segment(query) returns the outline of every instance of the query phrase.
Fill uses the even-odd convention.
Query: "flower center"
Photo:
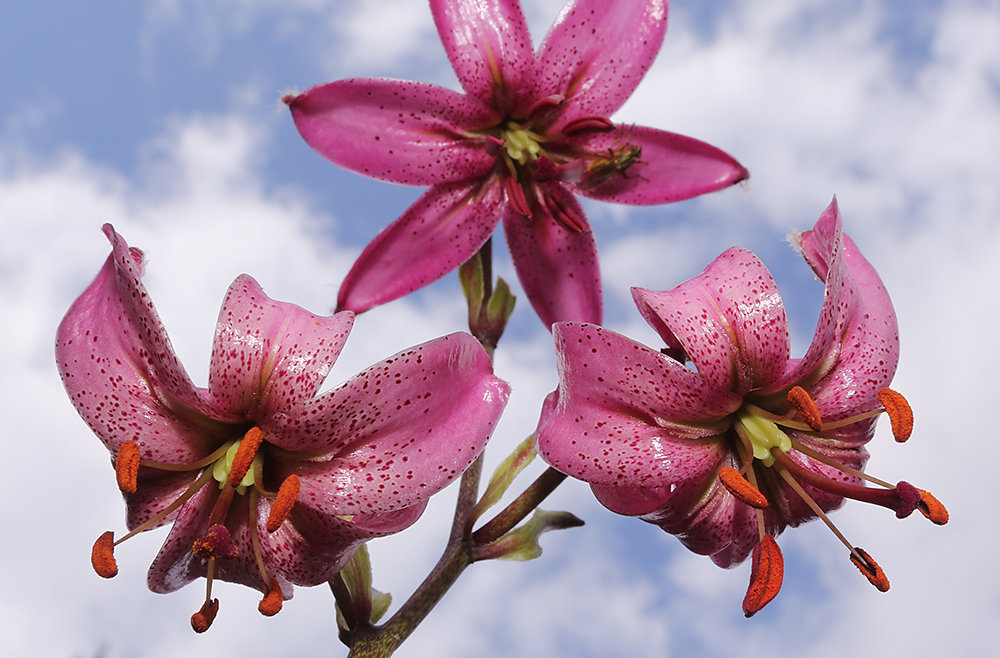
[[[890,389],[882,389],[877,396],[882,407],[830,422],[825,422],[816,404],[802,387],[794,386],[788,393],[789,412],[780,416],[747,402],[736,414],[732,426],[739,438],[734,451],[742,465],[738,469],[727,466],[719,468],[718,480],[737,500],[755,509],[760,540],[754,549],[750,583],[744,603],[744,612],[749,618],[776,596],[781,586],[783,563],[780,552],[769,531],[764,512],[777,497],[793,494],[803,501],[848,549],[851,560],[873,585],[883,592],[889,588],[889,582],[883,571],[867,552],[849,542],[803,485],[831,494],[883,506],[895,511],[898,518],[903,518],[918,510],[935,524],[942,525],[948,521],[948,511],[928,492],[903,481],[893,484],[873,477],[856,468],[841,463],[808,444],[836,440],[835,436],[823,433],[870,419],[881,413],[888,414],[896,441],[906,441],[912,431],[913,421],[912,411],[903,396]],[[766,496],[758,487],[756,462],[771,469],[786,489],[770,488]],[[831,477],[815,467],[809,465],[809,461],[837,469],[849,478]]]
[[[219,490],[224,488],[230,477],[237,454],[244,440],[240,439],[229,443],[224,455],[216,461],[212,468],[212,476],[219,484]],[[261,467],[263,460],[259,451],[254,454],[249,467],[243,477],[236,485],[236,493],[243,495],[248,487],[256,484],[255,471]]]
[[[736,424],[736,430],[741,436],[745,436],[752,449],[754,458],[761,461],[763,465],[769,467],[774,464],[775,458],[771,451],[776,447],[786,454],[792,447],[791,439],[772,421],[755,414],[747,409],[742,409],[737,413]]]
[[[212,587],[217,562],[231,559],[248,548],[259,570],[264,596],[258,610],[269,617],[280,610],[284,597],[281,587],[269,571],[261,550],[257,519],[261,511],[262,499],[269,501],[266,524],[266,533],[276,532],[284,523],[296,503],[300,487],[298,476],[293,474],[286,476],[276,493],[263,489],[264,433],[257,427],[252,427],[239,439],[226,442],[204,458],[185,464],[160,463],[142,459],[139,445],[134,441],[127,441],[118,450],[115,461],[116,478],[123,493],[135,495],[147,475],[140,476],[140,468],[146,471],[177,471],[198,472],[189,487],[154,516],[118,540],[108,531],[101,535],[93,547],[92,564],[99,575],[109,578],[118,573],[113,553],[115,546],[139,533],[158,525],[214,480],[218,483],[218,492],[206,523],[205,533],[195,540],[191,549],[194,556],[205,564],[206,598],[203,607],[190,618],[195,632],[204,632],[211,624],[218,610],[218,600],[211,597]],[[226,525],[230,509],[237,494],[248,496],[244,500],[249,507],[250,546],[237,546]]]
[[[542,150],[540,143],[543,139],[533,132],[509,121],[501,133],[504,147],[509,158],[521,165],[525,165],[537,159]]]

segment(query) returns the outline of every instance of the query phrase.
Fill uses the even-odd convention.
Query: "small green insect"
[[[598,185],[605,183],[616,174],[628,179],[628,169],[635,163],[644,163],[640,159],[642,152],[641,146],[626,143],[620,146],[611,146],[606,153],[596,154],[594,160],[587,165],[587,174],[593,184]]]

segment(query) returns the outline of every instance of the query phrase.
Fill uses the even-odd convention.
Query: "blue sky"
[[[570,510],[588,521],[583,529],[545,535],[543,557],[531,563],[475,565],[398,655],[577,656],[796,655],[972,655],[993,641],[990,629],[1000,609],[1000,576],[993,553],[1000,537],[989,487],[999,450],[981,411],[993,408],[994,373],[1000,359],[997,249],[1000,245],[1000,4],[987,0],[939,2],[751,0],[673,3],[665,48],[635,95],[615,118],[689,134],[726,149],[752,170],[750,185],[689,202],[649,209],[587,204],[601,250],[608,327],[656,345],[628,298],[629,285],[666,289],[697,274],[719,253],[736,243],[752,249],[774,270],[789,310],[797,354],[810,339],[822,289],[784,241],[789,230],[809,228],[836,193],[848,231],[882,275],[900,318],[902,353],[896,384],[916,407],[917,434],[902,447],[880,426],[867,470],[887,480],[906,479],[937,494],[953,513],[946,528],[851,503],[833,516],[847,535],[878,558],[893,583],[888,594],[877,593],[851,567],[840,544],[817,522],[780,536],[788,571],[780,597],[749,622],[739,612],[749,565],[722,571],[652,526],[604,512],[582,485],[564,485],[547,506]],[[104,452],[65,399],[52,360],[55,324],[108,255],[100,225],[107,220],[149,257],[146,282],[182,359],[196,381],[204,383],[215,316],[228,283],[242,271],[254,275],[270,295],[325,313],[333,305],[339,282],[364,244],[422,191],[367,180],[326,163],[303,143],[277,100],[284,91],[340,78],[384,75],[456,85],[425,5],[415,0],[153,0],[142,2],[0,2],[0,306],[7,314],[0,356],[9,482],[0,511],[8,576],[0,592],[0,654],[56,656],[296,655],[346,655],[335,636],[329,591],[300,589],[278,617],[265,620],[256,613],[257,593],[221,584],[221,614],[209,633],[195,637],[186,622],[203,597],[199,584],[164,597],[147,591],[143,575],[166,532],[149,532],[119,549],[120,576],[104,582],[89,569],[89,548],[98,533],[123,527],[122,506]],[[451,275],[421,293],[364,314],[329,380],[331,385],[406,346],[463,328],[464,311],[456,278]],[[487,457],[491,466],[533,429],[541,399],[556,383],[548,336],[523,301],[497,354],[496,370],[515,390]],[[372,545],[377,585],[402,600],[432,565],[444,540],[453,493],[449,488],[410,531]],[[537,44],[563,0],[523,0]],[[501,255],[497,270],[513,283],[511,266]]]

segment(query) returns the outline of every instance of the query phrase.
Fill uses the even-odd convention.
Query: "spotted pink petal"
[[[336,164],[367,176],[401,184],[424,185],[481,178],[493,169],[496,160],[486,152],[484,136],[467,132],[496,124],[502,118],[496,112],[473,97],[430,84],[407,81],[379,79],[350,79],[316,86],[299,95],[286,98],[297,128],[307,143],[322,155]]]
[[[722,254],[698,276],[668,291],[654,291],[634,287],[633,296],[641,313],[669,346],[680,344],[701,375],[721,388],[741,395],[775,380],[785,372],[790,350],[787,323],[783,302],[771,274],[755,255],[741,248],[731,248]]]
[[[378,512],[405,506],[436,491],[442,477],[452,477],[466,467],[484,446],[507,400],[508,385],[493,375],[489,358],[477,341],[466,333],[456,333],[410,348],[368,368],[335,389],[298,407],[299,414],[272,417],[264,428],[272,442],[290,451],[329,455],[332,462],[303,466],[303,472],[317,476],[309,484],[303,476],[303,492],[310,487],[321,487],[321,472],[338,474],[325,479],[331,488],[322,495],[328,500],[356,495],[367,497],[364,501],[345,501],[336,513],[359,513]],[[380,500],[370,500],[375,487],[395,479],[397,473],[406,480],[393,503],[388,495]]]
[[[426,506],[426,501],[403,509],[374,516],[356,515],[349,520],[335,514],[318,513],[305,499],[296,504],[294,529],[286,523],[273,533],[267,533],[265,525],[269,503],[263,500],[258,530],[261,541],[261,550],[266,562],[276,574],[296,585],[313,586],[326,582],[342,569],[358,547],[366,541],[398,532],[412,525],[420,516]]]
[[[504,193],[492,179],[481,183],[459,183],[432,187],[403,214],[370,242],[355,262],[342,284],[338,297],[338,310],[348,309],[359,313],[408,294],[440,278],[474,255],[493,233],[506,202]]]
[[[55,354],[58,368],[67,392],[77,410],[93,431],[113,453],[126,440],[138,441],[144,458],[169,463],[188,462],[204,456],[216,445],[205,434],[208,419],[231,420],[227,415],[217,413],[193,384],[175,354],[164,327],[141,281],[142,252],[129,246],[108,224],[103,231],[112,244],[112,253],[95,279],[70,308],[57,330]]]
[[[437,29],[451,63],[464,90],[484,104],[507,114],[516,106],[525,104],[521,98],[532,85],[534,69],[534,55],[530,34],[518,0],[431,0],[431,8]]]
[[[508,207],[504,216],[504,228],[508,246],[519,280],[536,312],[546,328],[555,322],[567,320],[601,323],[603,311],[600,275],[596,242],[583,210],[578,201],[559,183],[547,183],[546,192],[571,211],[582,224],[582,230],[574,230],[557,221],[545,207],[540,194],[532,219],[526,219]]]
[[[539,49],[535,98],[560,95],[565,97],[567,105],[556,128],[580,116],[595,115],[607,117],[616,112],[635,89],[659,52],[667,28],[667,0],[636,0],[628,2],[609,2],[605,0],[574,0],[564,8]]]
[[[353,324],[353,313],[346,312],[324,317],[315,315],[293,304],[276,301],[267,296],[256,281],[247,275],[241,275],[230,286],[219,314],[209,371],[209,395],[216,408],[251,418],[262,418],[274,413],[287,413],[296,403],[314,396],[339,355]]]
[[[618,334],[591,324],[558,323],[553,328],[560,378],[557,401],[540,420],[537,436],[538,453],[554,468],[579,479],[598,484],[644,488],[665,487],[700,476],[715,468],[726,448],[718,436],[730,426],[727,416],[740,408],[740,398],[718,387],[672,359]]]
[[[636,205],[652,205],[675,202],[722,189],[748,178],[750,173],[737,161],[725,152],[707,143],[683,135],[641,126],[619,126],[612,132],[595,134],[584,141],[582,147],[591,152],[607,158],[590,165],[581,180],[575,184],[574,191],[584,196],[603,201]],[[629,164],[621,159],[631,154],[635,157]],[[615,164],[628,166],[622,172],[615,168]]]
[[[825,419],[835,420],[877,407],[877,392],[891,381],[898,363],[899,345],[897,320],[888,294],[878,275],[854,244],[842,231],[839,209],[835,198],[812,229],[799,238],[803,254],[815,272],[826,284],[825,298],[814,338],[804,358],[770,389],[803,380],[814,382],[809,391]]]

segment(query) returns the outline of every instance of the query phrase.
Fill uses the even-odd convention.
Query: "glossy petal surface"
[[[483,177],[493,168],[494,160],[485,150],[483,136],[467,134],[467,130],[485,128],[497,122],[501,116],[473,98],[438,86],[408,81],[377,79],[351,79],[316,86],[290,100],[289,104],[298,130],[307,143],[326,158],[343,167],[371,177],[402,184],[425,185]]]
[[[539,49],[536,99],[557,94],[567,98],[567,106],[560,123],[585,115],[611,116],[635,90],[659,51],[667,28],[667,0],[647,0],[627,2],[608,2],[604,0],[575,0],[565,7]]]
[[[696,277],[668,291],[632,290],[638,309],[667,345],[662,354],[610,331],[584,324],[557,323],[553,330],[560,374],[560,385],[545,403],[535,439],[541,456],[554,468],[590,483],[596,497],[612,511],[641,518],[677,536],[690,550],[710,556],[717,565],[728,567],[745,560],[764,533],[775,537],[785,528],[816,518],[817,513],[779,471],[785,469],[823,512],[840,507],[846,494],[869,500],[857,471],[864,468],[875,419],[865,413],[878,407],[876,392],[892,380],[898,355],[897,328],[890,301],[876,273],[841,230],[839,214],[834,203],[799,241],[806,260],[827,286],[814,341],[802,360],[790,360],[786,313],[772,275],[752,253],[736,247],[725,252]],[[717,474],[723,465],[747,474],[770,503],[760,513],[724,487]],[[810,429],[786,395],[791,386],[801,386],[816,403],[826,428]],[[776,440],[783,430],[792,439],[782,446],[764,442],[763,455],[757,455],[758,442]]]
[[[504,219],[505,235],[518,278],[539,317],[546,326],[566,318],[599,323],[603,314],[602,292],[596,242],[588,224],[580,231],[570,229],[555,220],[540,200],[532,219],[525,219],[508,207]],[[568,207],[585,223],[586,218],[578,202],[561,184],[548,184],[549,193],[557,198],[564,207]]]
[[[316,393],[337,358],[355,319],[351,312],[319,317],[297,306],[270,299],[253,279],[243,274],[232,284],[222,305],[216,330],[207,391],[194,386],[180,365],[140,278],[141,255],[106,225],[113,252],[95,280],[71,307],[57,333],[56,357],[67,391],[80,413],[115,457],[124,441],[137,441],[140,461],[136,493],[125,494],[129,529],[173,525],[148,574],[148,584],[156,592],[170,592],[208,573],[208,557],[195,555],[191,547],[215,526],[223,525],[237,551],[235,556],[214,557],[213,577],[265,591],[272,577],[290,599],[293,583],[316,585],[338,571],[361,542],[401,530],[419,517],[429,497],[455,479],[483,449],[506,403],[510,387],[494,376],[486,351],[468,334],[455,334],[420,345],[369,368],[340,387],[316,398]],[[301,487],[292,511],[273,534],[265,530],[272,492],[292,473],[301,475]],[[248,480],[229,482],[232,455],[257,442]]]
[[[340,166],[391,182],[441,186],[417,202],[366,248],[341,290],[338,307],[360,312],[419,289],[470,257],[503,218],[507,240],[523,289],[545,325],[564,320],[600,322],[602,306],[596,244],[583,211],[568,195],[572,191],[594,198],[628,204],[661,204],[720,189],[747,177],[746,169],[721,151],[691,138],[646,128],[614,127],[609,118],[634,91],[659,51],[667,25],[667,0],[614,1],[574,0],[565,7],[535,55],[520,4],[515,0],[431,0],[431,9],[447,55],[466,95],[419,83],[357,79],[321,85],[287,100],[300,133],[313,148]],[[502,197],[484,213],[457,213],[452,184],[477,185]],[[575,234],[559,233],[546,203],[535,204],[538,193],[572,211]],[[634,133],[633,151],[613,152]],[[520,225],[514,215],[532,216]]]
[[[338,308],[361,312],[408,294],[438,279],[472,256],[489,239],[500,218],[505,202],[504,194],[497,185],[457,183],[432,187],[398,219],[381,232],[363,251],[342,283],[338,298]]]
[[[530,35],[519,2],[515,0],[431,0],[430,5],[440,37],[457,76],[467,94],[504,113],[518,105],[518,96],[524,96],[526,88],[532,87],[535,59]]]

